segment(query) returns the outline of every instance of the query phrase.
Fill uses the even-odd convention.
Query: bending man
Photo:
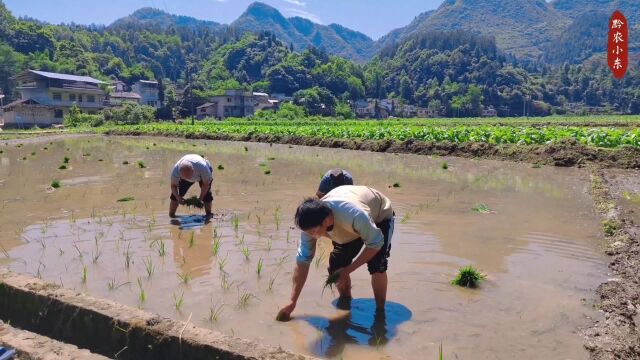
[[[209,162],[201,156],[196,154],[189,154],[181,158],[174,166],[171,175],[171,200],[169,214],[170,217],[174,217],[177,209],[179,205],[184,203],[184,197],[191,186],[197,181],[200,186],[200,194],[199,199],[204,205],[206,215],[210,217],[212,214],[212,206],[213,196],[211,192],[211,188],[213,180],[213,170]]]
[[[289,303],[282,307],[278,316],[281,319],[287,319],[295,308],[301,292],[304,286],[315,251],[317,239],[324,236],[331,239],[334,247],[329,260],[329,274],[339,271],[339,279],[336,285],[342,302],[351,300],[351,286],[350,273],[366,263],[370,274],[373,292],[378,310],[384,309],[388,281],[386,273],[394,225],[394,213],[389,199],[375,189],[363,186],[346,186],[336,188],[321,199],[307,199],[297,209],[295,217],[296,226],[303,231],[298,251],[293,279],[293,287]]]

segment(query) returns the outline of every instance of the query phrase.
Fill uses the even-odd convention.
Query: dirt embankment
[[[202,139],[272,143],[311,146],[391,153],[404,153],[426,155],[453,156],[469,158],[480,158],[526,162],[536,164],[568,167],[594,164],[602,168],[640,169],[640,149],[626,146],[614,149],[597,148],[584,145],[574,140],[565,140],[557,143],[540,145],[493,144],[483,143],[443,143],[412,141],[333,139],[325,138],[290,136],[279,136],[258,134],[242,135],[214,134],[190,134],[183,137],[189,139]],[[155,136],[176,137],[176,135],[159,133],[146,133],[113,129],[108,131],[107,135]]]
[[[602,227],[606,237],[606,252],[610,257],[609,267],[613,276],[596,290],[599,300],[598,307],[604,314],[604,320],[599,321],[586,331],[585,347],[591,352],[591,358],[599,360],[620,359],[640,359],[640,288],[640,226],[633,221],[634,214],[640,207],[622,205],[620,194],[625,193],[625,188],[631,188],[640,191],[640,179],[635,175],[616,176],[599,169],[592,172],[592,193],[596,207],[602,218]]]

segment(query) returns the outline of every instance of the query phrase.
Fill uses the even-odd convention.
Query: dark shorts
[[[194,183],[192,182],[187,181],[183,179],[180,179],[178,185],[179,196],[183,197],[185,196],[189,189]],[[212,202],[213,200],[213,196],[211,191],[212,185],[213,180],[211,180],[209,184],[210,186],[209,190],[206,194],[204,200],[205,203]],[[170,198],[170,199],[174,201],[178,201],[177,200],[172,192]],[[199,184],[202,188],[202,181],[200,181]]]
[[[346,244],[338,244],[333,241],[333,250],[330,255],[328,272],[331,274],[337,270],[345,267],[352,263],[352,262],[359,253],[364,245],[363,239],[357,239]],[[383,273],[387,271],[388,263],[388,259],[390,255],[391,245],[390,241],[393,234],[393,224],[394,218],[375,224],[382,231],[384,238],[384,244],[378,253],[367,263],[367,267],[370,274],[379,273]]]

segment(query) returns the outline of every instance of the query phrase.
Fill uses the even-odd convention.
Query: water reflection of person
[[[345,170],[341,169],[332,169],[327,172],[322,178],[316,193],[316,197],[321,198],[337,187],[345,185],[354,185],[353,177],[350,173]]]
[[[180,273],[185,273],[190,275],[191,279],[195,279],[203,276],[209,273],[213,262],[213,256],[210,250],[211,243],[210,240],[213,236],[213,230],[211,226],[204,226],[198,229],[187,229],[181,230],[178,226],[173,226],[169,228],[173,246],[173,256],[176,269],[180,269]],[[192,233],[194,237],[193,244],[190,244]]]
[[[399,325],[409,320],[412,315],[411,311],[404,306],[394,302],[386,303],[385,308],[374,310],[376,306],[374,299],[355,299],[346,306],[341,303],[341,299],[337,299],[333,304],[339,308],[351,311],[341,312],[338,316],[331,318],[315,316],[300,317],[323,334],[311,345],[311,352],[327,357],[337,357],[344,352],[345,347],[350,344],[357,345],[366,345],[374,347],[384,346],[397,334]]]

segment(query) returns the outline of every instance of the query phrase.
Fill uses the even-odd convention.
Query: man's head
[[[345,177],[344,173],[342,169],[332,169],[330,172],[330,178],[332,183],[332,187],[335,188],[344,185],[346,185]]]
[[[295,216],[295,222],[297,227],[314,238],[318,238],[322,236],[326,236],[327,232],[333,230],[333,214],[331,208],[325,203],[317,199],[312,198],[308,198],[301,203],[297,209]]]
[[[193,178],[194,174],[194,169],[191,163],[187,162],[183,162],[185,163],[180,164],[179,169],[180,177],[186,180],[189,180]]]

